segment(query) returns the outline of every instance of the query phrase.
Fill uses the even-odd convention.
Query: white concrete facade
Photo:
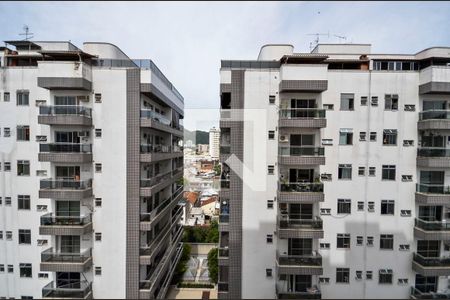
[[[219,157],[220,149],[220,129],[217,129],[213,127],[213,128],[210,129],[209,134],[209,153],[212,159],[216,159],[216,161]]]

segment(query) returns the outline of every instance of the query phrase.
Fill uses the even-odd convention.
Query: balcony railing
[[[48,116],[67,115],[78,116],[91,117],[92,115],[92,109],[87,107],[72,105],[55,105],[53,106],[39,106],[39,114]]]
[[[323,191],[323,183],[321,182],[294,182],[290,183],[281,183],[281,192],[317,192],[322,193]]]
[[[218,251],[218,256],[220,257],[224,257],[228,258],[229,256],[229,251],[228,247],[224,248],[219,248]]]
[[[316,147],[298,146],[294,146],[290,145],[292,146],[285,146],[279,147],[279,154],[283,156],[324,156],[324,148],[322,147]]]
[[[82,263],[84,262],[91,257],[92,257],[92,249],[85,250],[84,252],[80,253],[66,253],[54,252],[54,248],[50,248],[41,253],[41,261],[44,262],[48,262],[71,263]]]
[[[448,292],[435,292],[431,291],[427,292],[423,292],[418,289],[414,287],[411,287],[411,296],[412,296],[416,299],[450,299],[450,293]]]
[[[162,182],[163,181],[170,179],[172,175],[172,171],[168,171],[168,172],[161,174],[159,174],[151,178],[147,179],[141,179],[140,181],[140,185],[142,188],[146,188],[151,187]]]
[[[141,143],[140,148],[141,153],[170,153],[171,151],[171,146],[167,145],[163,145],[157,144],[158,145],[146,144],[142,144]]]
[[[419,115],[419,119],[420,121],[425,120],[434,120],[432,119],[441,120],[446,120],[450,119],[450,110],[427,110],[429,111],[420,112]]]
[[[447,186],[435,184],[416,184],[416,192],[430,194],[450,194],[450,186]]]
[[[90,214],[86,216],[56,216],[51,213],[49,213],[42,216],[41,215],[40,221],[40,225],[45,226],[61,225],[62,226],[80,226],[85,225],[89,223],[91,223],[91,214]]]
[[[86,298],[92,290],[92,283],[84,281],[56,286],[55,282],[53,281],[48,284],[42,289],[42,297],[45,298]]]
[[[219,216],[219,222],[222,223],[229,223],[229,214],[222,214],[222,212]]]
[[[223,154],[230,154],[231,152],[231,145],[221,145],[220,148],[220,153]]]
[[[230,187],[230,180],[228,179],[221,179],[220,182],[220,187],[223,189],[229,189]]]
[[[414,253],[413,260],[419,264],[419,265],[429,267],[449,267],[450,269],[450,257],[441,258],[439,257],[425,257],[417,253]]]
[[[325,109],[311,108],[293,108],[289,109],[280,109],[280,118],[285,119],[308,119],[325,118],[326,114],[326,113]]]
[[[69,189],[82,190],[87,189],[92,187],[92,179],[84,180],[76,180],[71,177],[67,177],[69,178],[46,179],[42,179],[40,182],[40,189]]]
[[[277,250],[277,260],[279,265],[298,266],[322,266],[322,258],[320,254],[316,253],[317,254],[305,255],[292,255],[280,254]]]
[[[428,148],[419,148],[417,154],[418,156],[423,157],[450,157],[450,149],[446,148],[434,148],[430,147]]]
[[[86,144],[66,143],[40,143],[39,151],[42,153],[46,152],[49,153],[92,153],[92,144]]]
[[[290,290],[285,286],[282,288],[277,285],[276,286],[276,292],[278,296],[278,299],[321,299],[321,291],[315,286],[309,288],[308,287],[306,291],[298,291]]]
[[[278,220],[279,228],[283,229],[294,228],[304,228],[319,229],[323,229],[323,222],[321,218],[316,216],[315,219],[301,219],[302,215],[291,214],[288,214],[284,215],[279,215]]]
[[[140,113],[140,117],[144,119],[151,119],[158,122],[163,124],[169,126],[171,125],[171,121],[166,117],[154,111],[147,109],[141,109]]]
[[[444,221],[428,221],[416,218],[415,221],[415,226],[426,231],[449,231],[450,229],[450,222]]]

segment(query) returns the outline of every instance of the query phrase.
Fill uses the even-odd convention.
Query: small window
[[[366,132],[360,132],[359,135],[359,141],[366,141]]]
[[[272,269],[268,268],[267,270],[266,268],[266,277],[272,277]]]
[[[273,235],[272,234],[268,234],[266,237],[266,242],[271,244],[272,242],[273,244]]]
[[[415,107],[415,105],[405,104],[404,107],[404,111],[410,111],[412,112],[416,110]]]
[[[95,241],[101,241],[102,239],[102,233],[97,233],[99,232],[95,233]]]
[[[361,176],[365,176],[365,167],[358,167],[358,175]]]
[[[369,176],[375,176],[376,174],[376,167],[369,167]]]
[[[29,278],[33,277],[32,276],[32,264],[28,263],[22,263],[19,265],[20,273],[20,277]]]
[[[47,205],[37,205],[36,208],[37,211],[43,212],[47,211]]]
[[[37,241],[37,245],[40,246],[44,246],[48,244],[48,240],[44,239],[38,239]]]
[[[345,129],[340,129],[340,133],[339,142],[340,145],[352,145],[353,143],[353,134],[352,129],[344,128]]]
[[[405,182],[411,182],[413,178],[412,179],[412,175],[402,175],[402,181]]]
[[[402,278],[398,279],[398,284],[401,285],[407,285],[408,283],[408,279],[406,278]]]
[[[403,140],[403,146],[406,147],[414,146],[414,140]]]
[[[269,95],[269,104],[275,104],[275,102],[276,98],[275,95]]]
[[[322,145],[327,146],[333,145],[333,139],[322,139]]]
[[[371,271],[366,271],[366,279],[368,280],[372,280],[373,278],[373,272]]]
[[[9,137],[11,136],[11,132],[9,127],[5,127],[4,130],[4,137]]]
[[[367,239],[367,246],[372,247],[374,244],[374,237],[372,236],[368,236]]]
[[[102,198],[95,198],[95,206],[97,207],[101,207],[102,205]]]
[[[21,244],[31,244],[31,230],[21,229],[19,229],[18,233],[19,239],[18,243]]]
[[[362,271],[356,271],[356,274],[355,279],[358,280],[362,280]]]
[[[391,234],[381,234],[380,237],[380,249],[387,250],[393,250],[394,236]]]
[[[372,96],[371,99],[371,106],[378,106],[378,97],[376,96]]]
[[[382,180],[387,180],[394,181],[396,176],[396,166],[394,165],[383,165],[382,168]]]
[[[403,217],[410,217],[411,215],[411,210],[401,210],[400,216],[401,215]]]
[[[100,267],[95,267],[95,275],[97,276],[101,276],[102,274],[102,268]]]
[[[102,136],[102,129],[95,129],[95,137],[97,138],[101,138]]]
[[[41,177],[46,177],[47,175],[47,170],[36,170],[36,176]]]
[[[393,200],[382,200],[381,203],[381,215],[394,215],[394,209],[395,201]]]
[[[17,106],[28,106],[29,104],[29,91],[21,90],[22,91],[17,91],[16,98],[17,96],[16,102]]]
[[[349,279],[350,269],[348,268],[337,268],[336,271],[336,283],[349,283]]]
[[[343,93],[342,95],[341,93],[341,105],[340,109],[343,111],[353,111],[354,109],[354,94],[347,94]]]
[[[14,268],[13,265],[8,265],[8,273],[13,273],[14,272]]]
[[[384,269],[379,271],[379,284],[392,284],[393,274],[392,270],[388,269]]]
[[[368,203],[368,211],[370,212],[374,212],[375,210],[375,203],[371,201],[369,202]]]
[[[398,105],[399,99],[398,95],[392,95],[389,94],[385,95],[385,110],[398,110]]]
[[[363,236],[357,236],[356,239],[356,245],[358,246],[362,246],[363,244]]]
[[[410,249],[410,245],[408,244],[400,244],[399,246],[399,250],[402,251],[409,251]]]
[[[11,171],[11,166],[10,162],[5,162],[4,165],[4,171],[6,172],[7,171]]]
[[[330,249],[330,243],[320,243],[320,249],[324,249],[325,250]]]
[[[370,140],[371,142],[375,142],[377,139],[377,133],[375,132],[370,132]]]
[[[387,129],[383,130],[383,145],[397,145],[397,130],[395,129]]]
[[[0,264],[0,273],[4,273],[5,272],[5,268],[4,264]]]
[[[270,175],[274,175],[274,166],[273,165],[269,165],[268,168],[268,174]]]
[[[42,272],[38,273],[38,278],[45,279],[49,277],[49,274],[47,273],[40,273]]]
[[[48,101],[44,100],[35,100],[35,106],[37,107],[46,105],[46,102]]]
[[[95,166],[95,172],[100,173],[102,172],[102,164],[100,163],[96,163]]]
[[[10,93],[9,92],[5,92],[4,95],[4,102],[10,102]]]
[[[29,141],[30,139],[30,130],[29,126],[22,125],[24,126],[17,126],[17,131],[16,138],[17,136],[17,141]]]
[[[29,176],[30,174],[30,162],[27,160],[18,160],[17,163],[17,175],[20,176]]]
[[[272,200],[267,200],[267,209],[273,209],[274,207],[274,201]]]
[[[359,211],[363,211],[364,209],[364,202],[362,201],[358,201],[357,204],[357,210]]]
[[[340,214],[350,214],[351,212],[351,199],[338,199],[337,204],[337,213]]]
[[[30,210],[30,195],[18,195],[18,209],[21,210]]]
[[[338,179],[345,180],[351,180],[352,178],[352,165],[350,164],[339,164],[338,169]]]
[[[275,137],[275,131],[268,131],[268,139],[273,140]]]
[[[95,102],[97,103],[101,103],[102,101],[102,95],[100,93],[96,93],[94,97],[95,97]]]
[[[12,197],[5,197],[5,205],[10,206],[11,206],[12,201],[11,198]]]
[[[361,96],[361,106],[367,106],[368,98],[367,96]]]
[[[329,208],[320,208],[320,214],[323,215],[331,215],[331,209]]]
[[[350,238],[350,234],[337,234],[337,248],[350,248],[350,243],[351,239]]]
[[[319,282],[322,284],[329,284],[330,280],[330,278],[328,277],[319,277]]]
[[[36,142],[47,142],[47,136],[43,135],[37,135],[36,138]]]
[[[328,173],[322,173],[321,176],[321,180],[324,181],[331,181],[332,179],[332,174]]]
[[[4,239],[3,238],[3,231],[0,231],[0,240]]]
[[[326,110],[334,110],[334,104],[323,104],[323,108]]]

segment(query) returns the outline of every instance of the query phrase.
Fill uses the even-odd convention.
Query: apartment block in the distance
[[[106,43],[84,43],[83,51],[69,42],[7,41],[0,54],[0,128],[0,297],[13,298],[164,298],[181,251],[182,228],[178,223],[182,212],[178,202],[182,196],[183,154],[179,145],[184,133],[179,120],[183,118],[183,98],[171,83],[151,60],[132,60],[116,46]]]
[[[291,45],[269,45],[262,47],[257,60],[223,60],[220,68],[221,114],[221,144],[220,159],[223,164],[221,199],[219,269],[219,298],[402,298],[449,298],[450,250],[450,48],[440,47],[426,49],[414,54],[372,54],[370,44],[318,44],[311,53],[294,53]]]

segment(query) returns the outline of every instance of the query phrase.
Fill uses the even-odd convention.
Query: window
[[[367,239],[367,246],[371,246],[370,247],[374,245],[374,237],[372,236],[368,236]]]
[[[19,232],[19,244],[31,244],[31,230],[19,229],[18,234]]]
[[[320,243],[320,249],[330,249],[330,243]]]
[[[365,167],[358,167],[358,175],[361,176],[365,176]]]
[[[11,131],[10,133],[10,128],[9,127],[5,127],[4,130],[4,137],[10,137]]]
[[[415,105],[411,105],[405,104],[404,107],[404,111],[415,111]]]
[[[361,103],[360,101],[361,105],[362,106],[367,106],[368,97],[366,96],[361,96]]]
[[[20,176],[29,176],[30,174],[30,162],[27,160],[18,160],[17,163],[17,175]]]
[[[11,201],[12,203],[11,198],[12,197],[5,197],[5,205],[10,206],[11,206]]]
[[[18,195],[18,209],[21,210],[30,210],[30,195]]]
[[[269,165],[268,168],[268,174],[270,175],[274,175],[274,166],[273,165]]]
[[[377,133],[375,132],[370,132],[370,140],[371,142],[375,142],[377,139]]]
[[[275,95],[269,95],[269,104],[275,104],[275,99],[276,101]]]
[[[351,180],[352,178],[352,165],[350,164],[339,164],[338,173],[338,179],[344,179]]]
[[[98,173],[102,172],[102,164],[100,163],[96,163],[95,166],[95,171]]]
[[[102,233],[95,233],[95,241],[101,241],[102,239]]]
[[[363,245],[363,236],[357,236],[356,239],[356,245],[359,246]]]
[[[273,140],[275,137],[275,131],[268,131],[268,139]]]
[[[347,94],[343,93],[345,94],[341,94],[341,105],[340,109],[344,111],[353,111],[354,109],[354,94]]]
[[[371,99],[371,106],[378,106],[378,97],[376,96],[372,96]]]
[[[42,239],[38,239],[37,241],[37,245],[40,246],[44,246],[48,244],[48,240]]]
[[[269,243],[273,243],[273,235],[272,234],[268,234],[266,237],[266,242]]]
[[[391,273],[393,273],[391,269],[384,269],[379,271],[379,284],[392,284],[393,274]]]
[[[356,271],[356,274],[355,279],[358,280],[362,280],[362,271]]]
[[[337,248],[350,248],[350,234],[337,234]]]
[[[359,135],[359,140],[362,141],[366,141],[366,132],[360,132]]]
[[[47,205],[37,205],[36,207],[37,211],[47,211]]]
[[[333,139],[322,139],[322,145],[326,146],[333,145]]]
[[[403,285],[407,285],[408,283],[408,279],[406,278],[399,278],[398,280],[398,284]]]
[[[24,90],[20,90],[22,91],[17,91],[16,97],[17,95],[17,100],[16,102],[18,106],[28,106],[29,104],[29,92]]]
[[[320,214],[323,215],[330,215],[331,213],[331,209],[329,208],[320,208]]]
[[[35,100],[35,106],[37,107],[41,106],[45,106],[47,102],[46,100]]]
[[[47,176],[47,170],[36,170],[36,176],[43,177]]]
[[[0,231],[0,240],[4,239],[3,238],[3,231]]]
[[[409,251],[410,249],[410,245],[408,244],[400,244],[399,246],[399,250],[402,251]]]
[[[37,135],[36,138],[36,142],[46,142],[47,140],[47,136],[43,135]]]
[[[274,207],[273,202],[275,201],[271,200],[267,200],[267,209],[273,209]]]
[[[97,207],[101,207],[102,205],[102,198],[95,198],[95,206]]]
[[[339,144],[342,145],[352,145],[353,141],[353,136],[352,129],[351,129],[343,128],[345,129],[340,129],[340,133]]]
[[[5,268],[4,264],[0,264],[0,273],[4,273],[5,269]]]
[[[266,277],[272,277],[272,269],[266,269]]]
[[[96,93],[94,96],[95,98],[95,102],[97,103],[101,103],[102,101],[102,95],[100,93]]]
[[[395,201],[393,200],[382,200],[381,203],[381,214],[384,215],[394,215],[394,205]]]
[[[13,265],[8,265],[8,273],[13,273],[14,272],[14,268]]]
[[[376,174],[376,168],[374,167],[369,167],[369,176],[375,176]]]
[[[102,268],[100,267],[95,267],[95,275],[97,276],[101,276],[102,272]]]
[[[350,214],[351,212],[351,199],[338,199],[337,206],[337,213],[340,214]]]
[[[323,108],[326,110],[334,110],[334,104],[323,104]]]
[[[403,217],[410,217],[411,215],[411,210],[401,210],[400,216],[401,215]]]
[[[10,93],[9,92],[5,92],[4,95],[4,102],[10,102]]]
[[[336,271],[336,283],[349,283],[349,277],[350,269],[348,268],[337,268]]]
[[[0,197],[0,206],[2,203],[2,197]]]
[[[323,284],[329,284],[330,280],[330,278],[328,277],[319,277],[319,282]]]
[[[17,141],[29,141],[30,139],[30,131],[29,126],[17,126]]]
[[[408,182],[412,181],[412,175],[402,175],[402,181],[404,182]]]
[[[332,179],[332,174],[328,173],[325,173],[321,174],[321,180],[324,181],[331,181]]]
[[[397,130],[393,129],[387,129],[383,130],[383,145],[397,145]]]
[[[101,138],[102,136],[102,129],[95,129],[95,137],[97,138]]]
[[[370,212],[374,212],[375,210],[375,203],[370,201],[369,203],[368,201],[368,211]]]
[[[391,95],[387,94],[386,96],[385,94],[385,110],[398,110],[398,95]]]
[[[357,204],[357,210],[359,211],[363,211],[364,209],[364,202],[362,201],[358,201]]]
[[[382,180],[395,180],[396,170],[396,169],[395,165],[383,165],[382,168]]]
[[[380,249],[389,250],[393,250],[394,236],[390,234],[381,234],[380,237]]]
[[[20,273],[20,277],[31,278],[32,276],[32,264],[28,263],[22,263],[19,265]]]
[[[373,272],[371,271],[366,271],[366,279],[368,280],[372,280],[373,276]]]
[[[38,273],[38,278],[40,278],[44,279],[49,277],[49,274],[47,273],[40,273],[42,272]]]

